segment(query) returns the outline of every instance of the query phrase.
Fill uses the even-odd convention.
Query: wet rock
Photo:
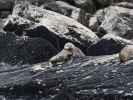
[[[72,5],[71,5],[68,3],[61,1],[55,1],[41,5],[44,6],[42,7],[48,10],[54,11],[60,13],[64,15],[72,18],[78,21],[82,24],[86,26],[88,26],[88,21],[90,17],[90,13],[87,12],[81,8],[76,7]]]
[[[5,1],[1,0],[0,1],[0,10],[2,10],[11,11],[13,8],[14,4],[14,0],[3,0]]]
[[[1,33],[0,36],[0,46],[1,48],[0,53],[1,57],[0,55],[0,61],[2,62],[6,62],[12,64],[19,64],[17,63],[24,64],[31,64],[40,62],[48,60],[48,59],[57,53],[57,51],[53,45],[48,41],[41,38],[30,38],[26,37],[20,38],[15,36],[15,33],[13,36],[13,33]]]
[[[57,37],[60,41],[64,40],[62,41],[64,42],[59,42],[59,46],[60,44],[62,49],[66,41],[70,41],[76,44],[85,48],[86,47],[95,42],[99,39],[92,31],[74,20],[65,16],[59,14],[55,12],[51,11],[36,7],[32,5],[28,6],[25,6],[25,10],[21,10],[21,9],[23,5],[16,5],[15,9],[12,16],[17,15],[18,17],[19,18],[12,17],[8,18],[6,23],[4,27],[5,30],[6,28],[6,31],[11,31],[7,29],[7,26],[11,26],[14,27],[12,31],[14,31],[19,27],[23,27],[19,29],[23,29],[18,33],[24,33],[25,35],[32,36],[36,36],[33,34],[39,35],[37,34],[42,34],[39,36],[42,36],[48,40],[52,43],[54,43],[50,41],[53,41],[51,37]],[[20,19],[23,18],[27,20],[22,21],[25,22],[26,22],[26,29],[25,26]],[[31,25],[30,24],[28,24],[33,22],[35,24]],[[9,21],[15,19],[17,21]],[[27,22],[28,20],[29,22],[29,23]],[[23,24],[19,24],[21,23]]]
[[[106,35],[101,38],[101,40],[89,47],[88,51],[88,55],[90,52],[90,55],[105,55],[112,54],[120,52],[120,50],[126,45],[127,45],[131,44],[129,45],[133,44],[133,42],[129,40],[125,39],[115,35],[109,34]]]
[[[13,93],[12,96],[16,94],[26,96],[24,95],[29,94],[32,96],[36,94],[36,96],[38,96],[41,92],[41,96],[37,97],[39,98],[43,95],[43,98],[47,97],[48,100],[57,100],[69,98],[70,99],[74,98],[74,100],[76,99],[80,99],[84,98],[89,99],[90,97],[97,98],[101,98],[107,100],[111,100],[117,96],[119,97],[117,98],[122,98],[127,97],[127,95],[133,96],[132,90],[133,92],[132,85],[132,70],[133,70],[132,66],[133,62],[132,60],[128,61],[128,63],[124,64],[119,63],[118,54],[113,54],[115,55],[98,56],[94,57],[87,57],[83,59],[78,60],[77,62],[73,62],[70,64],[65,64],[61,66],[59,66],[48,68],[48,62],[41,63],[33,65],[29,65],[21,66],[11,67],[7,70],[1,70],[0,73],[0,92],[1,90],[7,93]],[[32,72],[31,69],[33,69],[38,66],[38,67],[43,67],[38,70],[39,71]],[[107,97],[111,97],[111,99],[106,99]],[[27,92],[22,92],[25,91]]]
[[[22,31],[27,28],[28,28],[33,25],[35,25],[35,23],[26,19],[27,18],[23,18],[16,15],[15,15],[10,16],[12,15],[8,16],[7,20],[6,18],[4,23],[3,26],[4,31],[9,32],[14,32],[17,34],[15,35],[22,36],[23,35]]]
[[[94,4],[93,0],[74,0],[76,6],[80,7],[81,8],[90,13],[93,13],[96,9],[96,5]]]

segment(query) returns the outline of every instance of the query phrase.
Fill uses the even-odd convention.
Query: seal
[[[73,59],[74,58],[80,58],[85,56],[85,54],[77,47],[73,44],[69,42],[65,44],[63,50],[49,60],[49,62],[53,64],[54,65],[62,64]]]
[[[120,51],[119,56],[120,62],[124,63],[128,60],[130,60],[128,59],[133,57],[133,45],[127,45]]]

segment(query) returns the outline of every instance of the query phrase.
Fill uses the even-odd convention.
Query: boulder
[[[11,15],[11,13],[13,9],[14,4],[14,0],[0,0],[0,18],[6,18],[10,13]]]
[[[7,21],[5,24],[4,29],[6,29],[6,31],[10,31],[10,28],[12,27],[12,31],[16,31],[19,27],[19,33],[23,33],[25,35],[33,37],[42,37],[50,41],[51,43],[56,44],[55,47],[57,47],[57,44],[62,48],[67,41],[70,41],[77,45],[79,45],[79,47],[87,47],[91,44],[95,42],[99,39],[95,33],[91,31],[91,30],[74,20],[65,16],[52,11],[46,10],[32,5],[28,6],[24,6],[26,7],[25,10],[20,9],[25,5],[16,5],[14,9],[13,15],[11,15],[11,17],[7,19]],[[53,37],[57,37],[59,39],[57,39]],[[62,41],[63,42],[58,42],[58,41]],[[23,19],[23,21],[21,20],[19,19]],[[11,26],[11,27],[7,28],[9,26]],[[56,43],[54,42],[57,41]]]
[[[81,9],[69,4],[70,3],[68,3],[61,1],[52,1],[54,2],[44,4],[43,7],[43,8],[57,12],[69,17],[71,17],[77,20],[80,13],[80,11]]]
[[[130,40],[125,39],[121,37],[111,34],[106,34],[108,35],[104,35],[99,41],[88,48],[88,54],[93,56],[102,55],[107,55],[116,53],[120,52],[120,50],[124,47],[126,46],[124,45],[133,45],[133,42]]]
[[[48,60],[50,58],[57,53],[57,49],[55,49],[55,47],[48,41],[44,39],[40,38],[27,38],[29,37],[24,38],[16,37],[16,35],[12,33],[0,33],[0,48],[1,46],[0,55],[1,55],[0,58],[0,62],[4,62],[12,64],[30,64],[37,63]]]
[[[92,27],[96,31],[98,36],[102,37],[104,35],[109,33],[114,34],[118,36],[124,37],[124,38],[128,39],[132,39],[132,30],[133,30],[132,26],[133,20],[132,22],[133,18],[133,13],[132,15],[133,10],[126,7],[127,8],[125,8],[118,6],[111,6],[106,8],[102,10],[101,10],[96,13],[97,14],[97,13],[101,15],[94,15],[94,16],[95,17],[91,18],[90,23],[90,27]]]
[[[90,98],[96,100],[102,99],[103,100],[111,100],[116,98],[119,100],[131,99],[133,95],[132,91],[133,83],[132,85],[133,75],[132,71],[133,69],[133,61],[131,60],[129,61],[125,64],[120,63],[117,54],[113,54],[115,55],[108,55],[92,57],[87,57],[71,63],[72,64],[65,64],[61,66],[52,67],[46,67],[49,66],[48,62],[41,63],[33,65],[13,66],[8,65],[7,69],[1,69],[0,72],[0,91],[2,94],[1,99],[2,97],[8,100],[11,98],[14,100],[22,99],[23,100],[27,100],[27,98],[31,100],[46,100],[59,100],[77,100],[75,99],[84,100],[89,100]],[[0,64],[0,68],[5,67],[6,64]]]
[[[47,3],[43,5],[43,8],[57,12],[69,17],[70,17],[76,20],[82,24],[86,26],[88,26],[88,22],[91,14],[85,11],[84,9],[75,7],[76,6],[71,5],[68,3],[61,1],[52,1],[54,2]]]
[[[97,32],[97,31],[99,27],[103,21],[104,20],[104,16],[105,14],[103,9],[98,10],[89,20],[89,24],[88,22],[89,25],[88,25],[90,29],[94,31],[95,32]],[[99,33],[102,34],[101,35],[102,36],[103,36],[102,33],[104,32]],[[99,38],[101,36],[98,34]],[[96,33],[96,34],[97,34],[97,33]]]
[[[14,4],[14,0],[0,0],[0,11],[4,10],[7,11],[12,11]]]

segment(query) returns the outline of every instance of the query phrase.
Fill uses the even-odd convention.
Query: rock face
[[[11,33],[0,33],[0,46],[1,48],[0,53],[1,57],[0,55],[0,61],[3,62],[9,63],[12,64],[30,64],[37,63],[48,60],[53,55],[57,53],[57,51],[51,43],[41,38],[30,38],[24,39],[26,38],[18,38],[14,35]]]
[[[48,3],[43,5],[43,8],[57,12],[69,17],[74,18],[72,19],[78,20],[80,13],[81,9],[69,4],[70,3],[68,3],[61,1],[54,1],[50,3]]]
[[[60,47],[63,47],[65,42],[66,41],[70,41],[74,43],[80,45],[78,46],[86,47],[95,42],[99,39],[92,31],[74,20],[67,17],[51,11],[46,10],[39,8],[36,7],[31,5],[32,6],[25,6],[25,10],[24,11],[20,8],[23,8],[22,5],[16,5],[16,7],[14,9],[13,15],[9,18],[5,24],[4,29],[6,29],[6,31],[10,31],[10,29],[8,29],[12,27],[12,31],[14,31],[15,33],[16,29],[23,29],[22,30],[23,31],[19,30],[19,34],[20,33],[24,34],[28,36],[32,36],[40,34],[45,38],[50,41],[53,41],[51,40],[53,36],[57,37],[59,40],[60,41],[64,40],[63,42],[59,42]],[[25,18],[26,20],[23,21],[19,19],[23,19],[21,17]],[[12,22],[11,20],[17,20]],[[21,27],[25,28],[24,29],[20,28]],[[11,26],[11,27],[7,28],[9,27],[7,26]],[[33,23],[33,24],[30,23],[34,22]],[[15,18],[14,16],[15,14]]]
[[[10,13],[11,15],[11,13],[13,9],[14,4],[14,0],[0,0],[0,18],[6,18]]]
[[[133,45],[133,42],[129,40],[125,39],[115,35],[109,34],[105,35],[99,40],[99,41],[88,48],[88,53],[91,53],[88,55],[94,55],[92,56],[96,55],[94,56],[99,55],[107,55],[116,53],[120,52],[121,49],[126,45]]]
[[[85,54],[77,47],[73,44],[69,42],[65,44],[63,50],[61,50],[58,54],[54,56],[49,60],[51,64],[56,65],[65,63],[69,62],[69,63],[73,61],[73,59],[77,58],[81,58],[85,57]]]
[[[118,55],[117,54],[113,55],[103,56],[91,57],[87,57],[71,64],[69,65],[58,66],[53,68],[46,68],[47,65],[48,67],[48,62],[38,64],[31,66],[29,65],[12,67],[8,66],[8,70],[2,69],[0,71],[0,89],[6,89],[11,93],[16,93],[20,94],[23,93],[23,95],[30,94],[31,94],[31,96],[27,95],[30,97],[36,95],[34,99],[38,100],[46,97],[49,100],[59,100],[69,98],[68,100],[72,100],[74,98],[73,100],[79,99],[89,99],[90,97],[95,99],[96,98],[106,100],[112,100],[112,98],[116,98],[124,100],[126,99],[122,99],[133,95],[132,90],[132,71],[133,67],[132,66],[133,62],[132,60],[130,61],[126,64],[120,64],[119,62]],[[34,67],[38,67],[38,71],[37,69],[36,71],[30,70],[36,68]],[[2,64],[0,68],[4,67]],[[112,97],[107,99],[106,99],[107,97]],[[16,95],[14,98],[17,98]],[[12,72],[8,71],[12,70]],[[25,91],[27,92],[22,92]]]
[[[132,16],[133,18],[132,12],[133,10],[131,9],[118,6],[111,6],[104,9],[105,10],[100,10],[99,13],[98,11],[96,14],[92,19],[91,17],[90,23],[90,27],[92,27],[92,29],[96,29],[98,36],[100,36],[100,37],[104,35],[109,33],[114,34],[118,36],[120,36],[128,39],[132,39],[132,22],[133,24],[132,19],[133,21]],[[98,14],[99,14],[101,15],[97,15],[98,12]]]
[[[0,19],[0,88],[0,100],[117,100],[132,100],[133,94],[133,72],[132,74],[133,67],[133,63],[132,59],[127,60],[125,63],[121,63],[118,53],[127,45],[133,45],[133,37],[132,33],[133,23],[133,0],[63,0],[15,0],[15,3],[12,3],[12,0],[0,0],[0,17],[4,18],[6,19]],[[73,43],[77,48],[81,49],[86,56],[82,58],[80,57],[74,57],[70,62],[59,65],[52,66],[48,60],[55,55],[65,54],[62,49],[63,49],[64,45],[69,42]],[[68,56],[73,56],[73,52],[69,52]],[[8,15],[8,13],[12,13],[6,18],[4,17]],[[75,52],[74,56],[80,53]],[[12,10],[13,5],[15,5],[13,11]],[[61,53],[57,54],[58,52],[61,51]]]

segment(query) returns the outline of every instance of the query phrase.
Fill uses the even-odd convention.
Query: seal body
[[[120,62],[124,63],[125,62],[128,60],[130,60],[128,59],[133,57],[133,45],[128,45],[126,46],[120,51],[119,56]]]
[[[51,63],[55,65],[62,64],[68,61],[73,59],[74,58],[80,57],[84,57],[85,55],[80,49],[73,44],[69,42],[65,44],[63,50],[49,60]]]
[[[64,49],[65,50],[70,51],[68,52],[72,52],[72,56],[73,58],[76,57],[80,57],[78,58],[86,56],[85,55],[80,49],[73,44],[69,42],[65,44]]]
[[[49,61],[54,65],[63,64],[65,62],[66,62],[70,59],[71,59],[72,56],[72,52],[69,52],[63,49],[63,50],[56,55],[52,57]]]

